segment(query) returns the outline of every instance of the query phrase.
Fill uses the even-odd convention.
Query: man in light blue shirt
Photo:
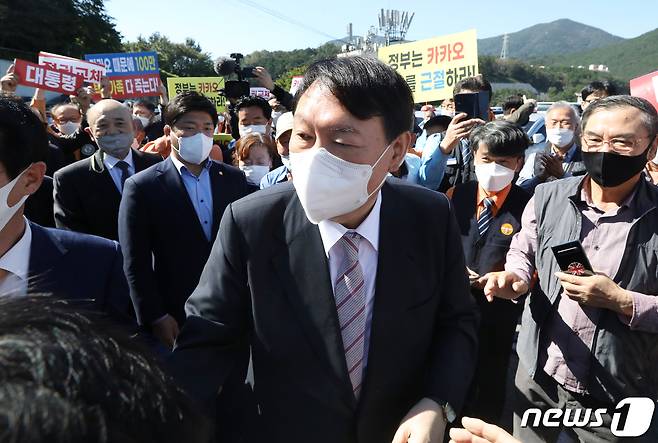
[[[209,241],[211,238],[211,232],[213,224],[213,198],[209,171],[213,161],[209,159],[203,164],[198,175],[193,174],[178,158],[174,153],[170,158],[180,175],[185,188],[196,213],[205,236]]]
[[[260,183],[260,188],[263,189],[288,180],[291,173],[289,158],[289,142],[292,134],[293,124],[293,115],[291,111],[281,115],[277,121],[275,141],[277,146],[277,150],[281,158],[283,165],[271,171],[263,177]]]

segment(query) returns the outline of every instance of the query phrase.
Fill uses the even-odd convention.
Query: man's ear
[[[397,171],[403,163],[405,156],[412,145],[414,136],[410,131],[406,131],[401,134],[392,142],[391,147],[394,153],[389,166],[388,171],[392,173]]]
[[[651,161],[655,158],[657,150],[658,150],[658,136],[653,138],[654,139],[650,146],[649,150],[647,154],[647,161]]]
[[[517,158],[515,172],[520,172],[522,169],[524,165],[525,159],[525,155],[522,155]]]

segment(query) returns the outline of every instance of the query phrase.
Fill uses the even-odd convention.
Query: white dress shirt
[[[360,243],[358,256],[364,280],[366,300],[366,320],[364,364],[364,369],[367,365],[367,360],[375,292],[375,284],[378,262],[378,248],[380,225],[380,213],[382,197],[380,190],[375,204],[367,217],[354,231],[363,237]],[[318,225],[325,252],[328,259],[332,288],[335,292],[335,286],[341,266],[345,258],[344,250],[337,244],[344,234],[350,230],[337,223],[329,220],[323,220]]]
[[[120,193],[122,192],[121,183],[121,179],[122,173],[121,169],[116,167],[116,165],[119,161],[123,161],[127,163],[129,167],[128,168],[129,175],[131,176],[135,174],[135,169],[133,159],[133,154],[132,149],[130,149],[127,156],[122,160],[114,157],[107,154],[103,154],[103,162],[115,184]]]
[[[0,296],[13,295],[27,295],[30,255],[32,236],[31,229],[29,224],[25,219],[25,231],[19,241],[0,258],[0,268],[10,273],[2,280],[0,280]]]

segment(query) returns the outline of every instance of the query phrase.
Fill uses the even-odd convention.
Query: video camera
[[[239,53],[233,53],[228,57],[219,57],[215,62],[214,69],[217,74],[224,77],[228,77],[237,74],[237,80],[226,80],[224,89],[222,94],[228,98],[238,98],[250,95],[250,83],[244,79],[256,77],[253,73],[254,67],[241,67],[241,62],[245,56]]]

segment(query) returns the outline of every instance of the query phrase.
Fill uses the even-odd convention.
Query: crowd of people
[[[386,64],[363,56],[322,60],[309,67],[294,97],[277,85],[264,67],[253,70],[257,81],[273,93],[269,101],[258,97],[230,98],[225,114],[198,92],[183,92],[169,100],[163,86],[158,104],[144,99],[128,104],[113,100],[105,78],[97,102],[88,88],[49,108],[39,89],[28,104],[14,94],[20,80],[11,68],[1,80],[0,126],[0,442],[157,442],[168,441],[368,443],[620,441],[612,429],[615,406],[628,396],[658,400],[658,163],[658,113],[647,100],[619,94],[607,82],[595,82],[583,88],[581,108],[557,101],[545,112],[546,141],[527,137],[537,102],[517,95],[506,99],[501,118],[470,116],[458,110],[454,98],[420,108],[424,119],[415,122],[413,95],[402,77]],[[604,409],[598,426],[527,425],[522,418],[530,410]],[[459,80],[453,94],[480,93],[492,98],[491,84],[481,75]],[[571,242],[586,253],[585,262],[562,266],[553,250]],[[658,440],[657,419],[637,441]],[[223,131],[232,135],[230,144],[217,141]]]

